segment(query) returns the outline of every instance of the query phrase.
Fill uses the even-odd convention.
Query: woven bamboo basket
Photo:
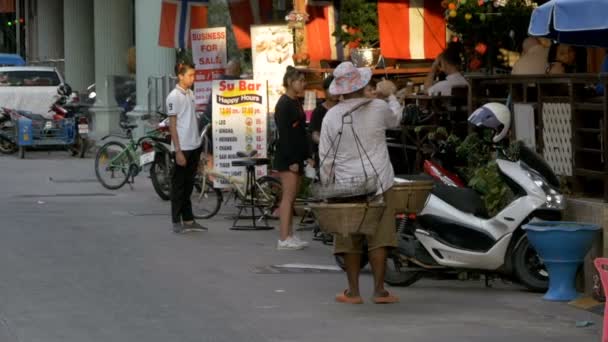
[[[395,183],[392,188],[394,195],[394,206],[397,211],[408,213],[419,213],[423,209],[427,199],[433,187],[433,181],[422,180],[417,180],[404,183]]]
[[[324,232],[346,236],[353,234],[357,234],[370,235],[374,234],[383,215],[386,207],[383,203],[310,203],[309,207],[316,216],[319,222],[320,229]]]

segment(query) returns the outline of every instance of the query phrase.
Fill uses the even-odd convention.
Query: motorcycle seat
[[[35,114],[30,112],[24,111],[19,111],[19,114],[33,121],[45,121],[50,120],[39,114]]]
[[[249,167],[267,165],[270,163],[269,159],[265,158],[247,158],[249,159],[236,160],[232,161],[231,165],[235,167]]]
[[[464,188],[454,187],[442,184],[436,184],[431,192],[431,193],[458,210],[463,212],[472,214],[478,217],[484,218],[488,218],[487,210],[481,195],[474,190],[469,188]]]
[[[257,150],[253,150],[249,152],[241,151],[239,151],[236,153],[237,157],[242,158],[252,158],[258,154]]]

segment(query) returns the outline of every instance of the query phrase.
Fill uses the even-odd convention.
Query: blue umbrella
[[[608,47],[608,0],[552,0],[540,6],[533,11],[530,22],[529,31],[529,35],[549,38],[565,44],[585,46]]]

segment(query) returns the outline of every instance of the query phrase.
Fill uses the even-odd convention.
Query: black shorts
[[[286,159],[278,157],[275,157],[273,161],[273,168],[278,171],[281,172],[285,172],[290,171],[289,166],[291,165]],[[299,169],[298,174],[303,175],[304,173],[304,161],[299,161],[301,162],[297,162],[299,166]]]

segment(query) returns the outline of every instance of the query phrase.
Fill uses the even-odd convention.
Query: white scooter
[[[417,216],[411,215],[408,221],[399,228],[399,246],[389,260],[385,280],[388,284],[409,286],[427,274],[438,273],[457,273],[469,271],[483,273],[500,274],[518,281],[530,290],[543,292],[548,286],[548,274],[536,253],[529,243],[522,225],[536,219],[559,220],[566,203],[559,191],[559,180],[542,158],[529,149],[522,147],[519,160],[509,160],[498,150],[497,164],[504,179],[515,195],[513,201],[493,217],[487,217],[481,196],[471,189],[452,187],[439,184],[433,189],[423,209]],[[493,138],[496,144],[505,137],[510,126],[510,111],[503,104],[491,103],[478,109],[468,120],[475,126],[503,130]]]

